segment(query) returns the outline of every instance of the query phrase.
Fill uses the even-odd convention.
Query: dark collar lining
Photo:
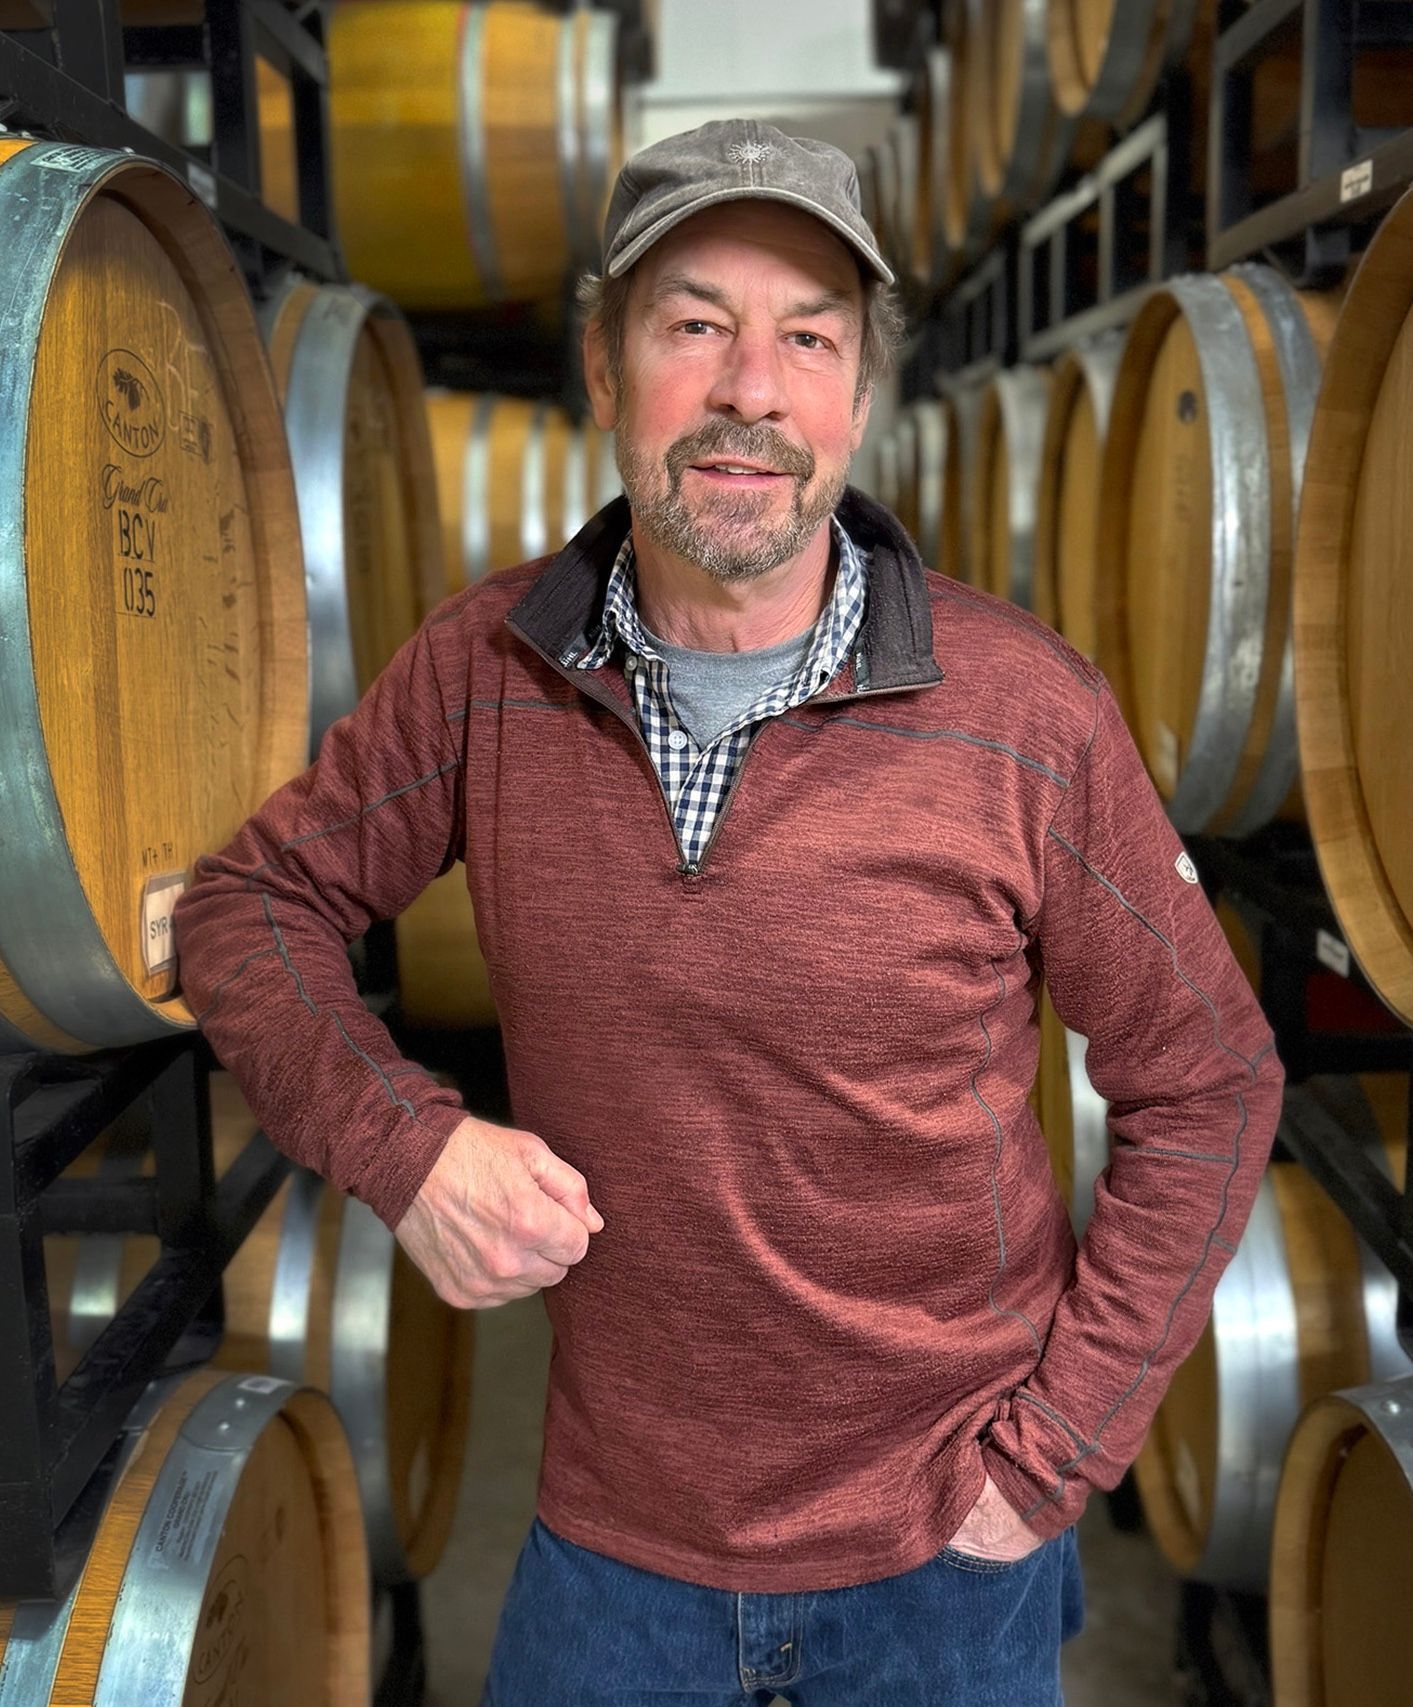
[[[861,685],[874,691],[940,681],[943,674],[932,654],[932,619],[923,568],[910,538],[885,508],[848,486],[836,512],[845,531],[870,558],[867,605],[857,647],[864,660]],[[632,519],[626,497],[620,496],[595,515],[544,569],[505,619],[545,651],[559,659],[587,637],[601,610],[612,566]]]

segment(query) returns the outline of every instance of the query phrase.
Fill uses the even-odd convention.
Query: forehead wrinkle
[[[653,307],[674,296],[684,295],[707,302],[725,311],[730,310],[731,304],[726,292],[704,281],[696,280],[682,273],[667,273],[655,283],[649,297],[649,304]]]

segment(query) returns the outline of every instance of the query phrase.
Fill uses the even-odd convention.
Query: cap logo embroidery
[[[772,144],[750,141],[732,143],[725,151],[727,159],[737,166],[748,166],[759,165],[771,157],[776,151]]]

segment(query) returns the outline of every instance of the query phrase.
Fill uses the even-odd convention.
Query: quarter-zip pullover
[[[838,518],[871,563],[865,618],[852,654],[823,690],[760,727],[696,870],[687,870],[620,669],[578,670],[629,515],[619,499],[555,558],[484,581],[442,604],[322,746],[318,763],[277,793],[221,853],[203,861],[175,916],[184,990],[274,1141],[397,1224],[461,1114],[454,1096],[405,1059],[355,996],[344,945],[463,858],[504,1036],[514,1118],[582,1172],[606,1223],[581,1263],[542,1295],[554,1333],[537,1510],[558,1534],[642,1568],[734,1591],[820,1590],[907,1572],[936,1554],[975,1502],[986,1471],[1039,1536],[1056,1535],[1132,1461],[1173,1371],[1197,1338],[1252,1205],[1274,1133],[1283,1076],[1266,1026],[1099,672],[1033,616],[923,568],[893,517],[850,490]],[[1078,1251],[1031,1107],[1042,975],[1063,1021],[1089,1039],[1088,1075],[1109,1104],[1114,1148]]]
[[[669,802],[684,866],[693,867],[710,841],[718,817],[761,720],[792,708],[833,678],[857,637],[866,597],[866,563],[836,519],[830,519],[838,561],[833,586],[797,671],[775,683],[703,746],[678,715],[668,683],[669,663],[642,626],[637,609],[632,533],[626,535],[611,569],[597,638],[574,662],[578,669],[601,669],[620,644],[627,650],[621,665],[629,674],[640,725],[651,758]]]

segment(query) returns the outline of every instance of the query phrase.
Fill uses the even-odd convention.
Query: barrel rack
[[[1151,288],[1187,269],[1220,270],[1242,259],[1263,258],[1280,265],[1298,286],[1313,288],[1336,281],[1383,211],[1413,182],[1413,84],[1400,127],[1361,124],[1359,71],[1369,57],[1413,38],[1413,4],[1358,5],[1349,0],[1221,0],[1206,113],[1205,195],[1195,194],[1193,99],[1189,79],[1178,73],[1160,87],[1151,115],[1114,146],[1091,172],[1067,185],[1048,205],[1000,233],[992,250],[940,291],[929,315],[942,329],[925,356],[940,359],[940,370],[909,376],[909,395],[935,395],[943,372],[954,383],[986,375],[988,363],[1047,359],[1078,340],[1131,321]],[[1294,92],[1288,124],[1261,149],[1253,145],[1253,88],[1278,70]],[[1005,299],[978,315],[977,299],[991,300],[998,255],[1015,275]],[[1149,257],[1146,269],[1132,262],[1137,253]]]
[[[213,1173],[208,1082],[215,1058],[198,1034],[75,1058],[45,1053],[0,1057],[0,1599],[61,1600],[75,1580],[90,1547],[116,1461],[122,1422],[151,1378],[210,1358],[223,1334],[222,1271],[278,1190],[291,1164],[258,1132],[218,1182]],[[171,169],[217,217],[257,299],[291,265],[323,281],[346,276],[333,225],[327,154],[326,71],[321,0],[209,0],[203,23],[123,25],[118,0],[12,0],[5,17],[29,27],[0,29],[0,131],[146,155]],[[42,1248],[46,1233],[156,1234],[160,1256],[62,1384],[58,1385]],[[136,121],[125,109],[127,71],[204,66],[212,81],[212,139],[209,147],[181,149]],[[255,55],[290,80],[300,224],[284,219],[262,202]],[[374,1707],[420,1707],[427,1679],[418,1582],[389,1586],[392,1643]],[[152,1177],[59,1179],[59,1175],[120,1116],[136,1113],[152,1134]],[[395,1007],[396,957],[391,927],[375,926],[351,951],[363,999],[377,1012]]]

